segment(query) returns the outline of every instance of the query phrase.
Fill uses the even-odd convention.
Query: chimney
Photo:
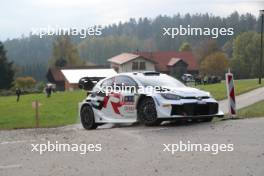
[[[138,47],[136,50],[136,54],[140,53],[139,52]]]

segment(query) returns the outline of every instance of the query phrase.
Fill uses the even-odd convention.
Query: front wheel
[[[87,106],[82,107],[81,112],[81,122],[83,127],[88,130],[95,129],[97,128],[97,124],[95,123],[94,114],[92,108],[90,106],[86,105]]]
[[[139,105],[138,112],[138,117],[139,119],[144,125],[149,126],[155,126],[160,124],[161,122],[161,120],[157,118],[157,113],[156,109],[155,104],[152,98],[149,97],[142,100]]]

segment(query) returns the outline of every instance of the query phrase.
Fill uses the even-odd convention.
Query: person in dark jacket
[[[45,89],[47,97],[49,98],[51,95],[52,91],[52,87],[51,86],[47,86]]]
[[[19,102],[21,93],[21,89],[20,88],[16,88],[16,89],[17,102]]]

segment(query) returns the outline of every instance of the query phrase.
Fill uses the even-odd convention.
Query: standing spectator
[[[202,84],[202,79],[200,75],[196,75],[195,78],[195,86],[201,84]]]
[[[20,88],[16,88],[16,89],[17,102],[19,102],[21,93],[21,89]]]
[[[208,76],[206,74],[203,79],[203,81],[204,85],[208,83]]]
[[[209,74],[207,83],[210,84],[212,83],[212,76],[210,75]]]
[[[45,91],[48,99],[51,95],[52,89],[52,87],[51,86],[46,86]]]

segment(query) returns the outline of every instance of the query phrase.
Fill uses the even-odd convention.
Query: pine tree
[[[190,43],[186,42],[185,42],[183,43],[182,43],[179,49],[179,51],[191,51],[192,50],[191,47]]]
[[[50,61],[50,65],[53,66],[57,67],[72,66],[80,66],[84,63],[80,58],[78,51],[76,47],[72,42],[69,36],[61,36],[57,38],[53,45],[53,55]]]
[[[13,66],[13,62],[9,62],[6,56],[6,52],[4,48],[4,46],[1,41],[0,44],[0,89],[7,89],[11,88],[12,84],[14,80],[14,73]]]

